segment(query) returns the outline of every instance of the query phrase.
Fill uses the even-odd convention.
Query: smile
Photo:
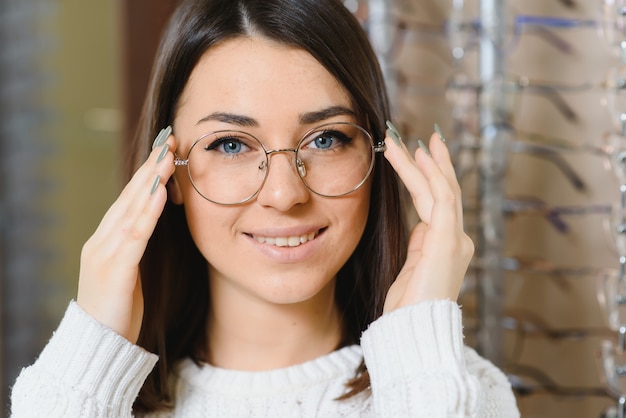
[[[277,246],[280,247],[296,247],[305,243],[313,240],[317,236],[318,232],[313,232],[308,234],[298,236],[280,237],[273,237],[253,236],[259,243]]]

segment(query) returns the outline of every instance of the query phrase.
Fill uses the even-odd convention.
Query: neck
[[[211,284],[211,308],[208,321],[208,362],[214,366],[228,369],[254,371],[269,370],[287,367],[309,361],[334,351],[340,343],[342,332],[340,316],[334,300],[334,279],[314,297],[302,302],[286,304],[272,303],[245,292],[237,291],[227,286]]]

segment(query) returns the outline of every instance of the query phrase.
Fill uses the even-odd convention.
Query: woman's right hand
[[[77,302],[80,307],[98,321],[124,337],[133,343],[137,342],[142,321],[144,305],[139,272],[139,263],[167,200],[167,193],[165,185],[174,172],[173,151],[176,147],[175,140],[170,129],[162,131],[161,138],[168,141],[155,147],[147,160],[138,170],[105,215],[95,232],[82,247]]]

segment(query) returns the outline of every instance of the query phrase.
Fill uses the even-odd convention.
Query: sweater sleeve
[[[79,307],[75,302],[71,302],[60,325],[34,364],[22,370],[12,389],[12,399],[11,416],[15,418],[32,417],[118,417],[131,416],[132,406],[145,380],[158,360],[156,356],[131,343],[113,331],[98,322]]]
[[[372,398],[376,417],[466,417],[497,418],[520,417],[511,387],[503,373],[492,364],[463,345],[461,314],[459,306],[452,301],[428,301],[393,311],[377,319],[363,334],[361,344],[371,381]]]

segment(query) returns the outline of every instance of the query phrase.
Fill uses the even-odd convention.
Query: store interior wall
[[[0,159],[4,171],[0,185],[0,230],[1,234],[0,255],[0,374],[2,378],[0,411],[7,412],[10,387],[22,367],[32,363],[58,324],[68,303],[76,294],[80,252],[83,244],[93,232],[120,189],[119,173],[121,116],[120,111],[120,48],[119,5],[117,1],[87,2],[76,0],[23,0],[19,2],[2,0],[0,4],[0,19],[3,23],[0,38],[3,46],[0,63],[2,120],[0,143],[5,151]],[[16,120],[23,120],[23,125],[10,130]]]
[[[500,251],[500,293],[487,302],[501,305],[498,318],[480,316],[486,303],[479,289],[487,261],[481,258],[481,232],[491,220],[484,217],[480,191],[485,179],[477,167],[494,156],[484,153],[482,137],[486,132],[478,116],[479,107],[486,106],[490,84],[479,77],[480,47],[468,41],[469,23],[479,23],[480,0],[428,1],[397,0],[388,21],[389,29],[379,51],[388,68],[397,123],[414,150],[419,138],[428,139],[438,122],[455,154],[464,197],[466,228],[478,246],[460,301],[464,314],[466,342],[484,352],[501,351],[497,363],[515,384],[516,395],[523,417],[598,417],[615,405],[626,387],[621,377],[613,378],[617,392],[607,389],[600,348],[605,341],[617,341],[618,331],[609,327],[606,312],[602,310],[596,293],[605,271],[620,267],[609,211],[620,199],[619,182],[610,165],[607,142],[609,132],[619,137],[620,121],[610,99],[617,90],[607,87],[608,78],[615,77],[620,64],[615,44],[609,45],[602,32],[603,4],[618,14],[620,1],[550,1],[512,0],[498,3],[506,5],[508,31],[517,16],[541,17],[543,24],[520,26],[508,35],[505,61],[510,92],[500,96],[511,112],[503,117],[510,140],[504,161],[502,207],[500,215],[504,228]],[[499,329],[498,347],[480,347],[477,333],[486,327],[487,318]],[[461,8],[466,29],[449,31],[455,5]],[[610,371],[623,364],[625,355],[613,350],[615,364],[606,363]],[[460,59],[453,54],[454,45],[466,47]]]
[[[25,50],[33,47],[27,41],[35,39],[38,46],[26,61],[35,66],[38,82],[30,87],[26,109],[38,108],[24,144],[15,144],[9,128],[0,128],[0,144],[11,152],[0,156],[4,172],[0,187],[0,295],[1,299],[0,346],[1,399],[6,402],[10,385],[21,368],[32,362],[56,327],[69,300],[75,298],[81,246],[91,234],[120,189],[119,169],[124,147],[123,104],[121,2],[99,2],[27,0],[16,2],[0,0],[0,21],[26,19],[33,38],[22,38],[6,30],[0,31],[2,45],[15,45],[23,41]],[[589,212],[562,215],[568,231],[555,229],[542,211],[505,214],[503,256],[521,265],[505,268],[503,282],[503,347],[506,364],[500,365],[513,376],[523,376],[528,393],[516,392],[523,417],[595,417],[616,401],[606,394],[598,359],[599,347],[607,335],[613,338],[596,298],[596,282],[601,269],[617,267],[616,251],[605,231],[606,214]],[[387,73],[396,122],[413,148],[418,138],[427,139],[438,122],[453,149],[461,143],[452,115],[455,109],[451,99],[460,92],[446,89],[452,76],[461,72],[475,78],[478,65],[477,49],[469,50],[461,64],[453,59],[447,34],[441,30],[452,13],[453,0],[347,1],[370,31],[385,25],[383,39],[377,39],[378,52]],[[535,134],[581,149],[602,147],[607,132],[617,130],[602,84],[616,59],[596,28],[552,28],[551,33],[572,47],[565,53],[535,34],[523,31],[507,59],[511,76],[549,85],[577,86],[589,83],[593,88],[563,90],[559,95],[575,117],[568,116],[545,94],[535,94],[523,88],[511,98],[515,108],[510,121],[516,132],[533,144]],[[584,183],[582,190],[571,184],[553,162],[534,153],[512,152],[507,156],[506,197],[541,200],[549,207],[585,207],[610,205],[619,199],[618,181],[609,169],[606,156],[582,151],[564,152],[558,152]],[[511,13],[590,20],[598,19],[601,2],[579,1],[510,0]],[[472,169],[473,153],[462,152],[457,163],[469,172],[462,179],[466,207],[466,227],[471,230],[479,223],[474,211],[480,177]],[[470,284],[479,276],[478,260],[468,275],[468,286],[461,298],[466,322],[466,342],[474,345],[479,299]],[[530,321],[537,330],[581,330],[566,337],[548,337],[545,332],[524,331],[509,324],[516,318]],[[1,70],[2,86],[21,85],[20,73]],[[0,105],[10,107],[12,94],[23,96],[20,90],[1,88]],[[24,109],[18,107],[0,117],[4,122]],[[36,156],[37,160],[24,165],[18,155]],[[24,195],[28,181],[36,191]],[[420,31],[412,29],[415,22],[422,24]],[[15,245],[25,239],[29,247]],[[0,69],[9,61],[0,59]]]

